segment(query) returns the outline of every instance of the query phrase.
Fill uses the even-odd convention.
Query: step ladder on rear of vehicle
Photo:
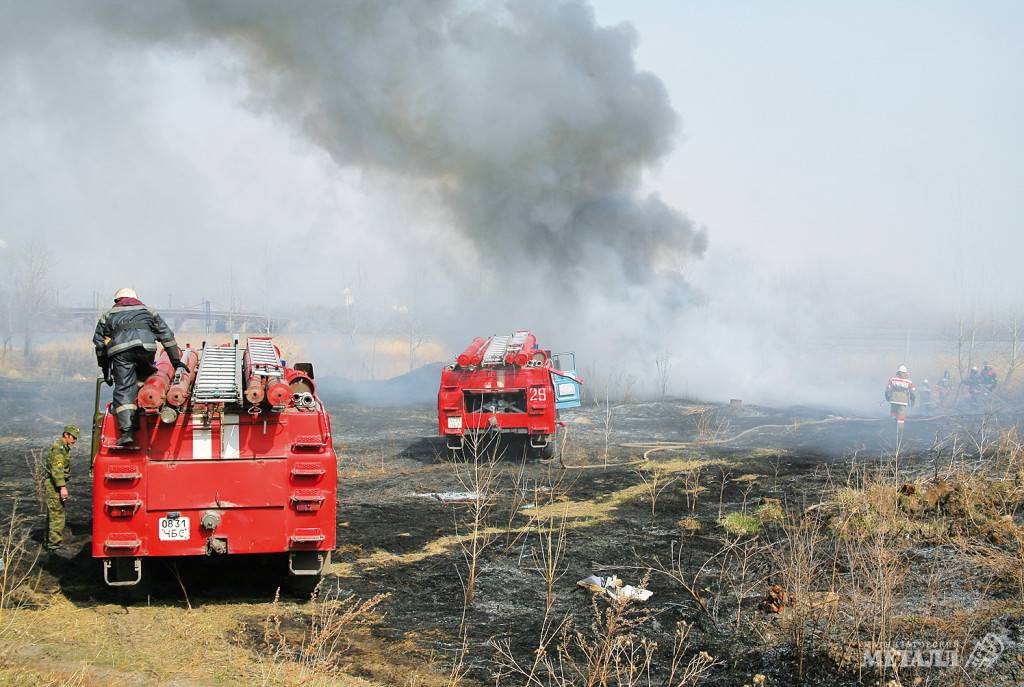
[[[482,365],[500,365],[504,364],[505,356],[512,337],[507,335],[501,336],[494,336],[491,341],[486,350],[482,360]]]
[[[204,343],[201,352],[200,362],[193,390],[192,404],[240,404],[242,400],[242,386],[241,353],[236,340],[229,346],[211,346]]]
[[[284,372],[280,357],[270,337],[247,337],[247,345],[249,360],[254,375],[269,377],[281,377]]]

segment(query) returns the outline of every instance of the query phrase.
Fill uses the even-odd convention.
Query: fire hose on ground
[[[684,450],[699,447],[722,445],[734,442],[746,436],[756,432],[771,429],[782,429],[790,431],[810,426],[844,422],[877,422],[886,421],[886,418],[862,418],[837,416],[823,419],[786,424],[766,424],[753,427],[727,438],[684,442],[630,442],[617,445],[623,448],[644,449],[642,458],[628,462],[578,465],[567,464],[562,459],[562,451],[559,452],[559,464],[566,469],[577,469],[614,468],[625,467],[647,463],[652,453],[663,451]],[[915,419],[916,422],[924,422],[953,417],[948,414]]]

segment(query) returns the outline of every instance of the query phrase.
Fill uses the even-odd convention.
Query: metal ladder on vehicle
[[[482,360],[482,365],[495,364],[503,364],[505,355],[512,336],[494,336],[491,341],[486,350]]]
[[[507,347],[507,352],[517,353],[521,351],[528,335],[529,335],[529,331],[521,330],[513,333],[510,341]]]
[[[283,375],[284,370],[271,338],[267,337],[248,337],[247,344],[249,362],[255,375],[270,377],[279,377]]]
[[[241,354],[236,341],[230,346],[211,346],[204,343],[192,396],[192,403],[240,403],[242,398],[241,369]]]

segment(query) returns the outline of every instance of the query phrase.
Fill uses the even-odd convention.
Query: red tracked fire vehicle
[[[549,453],[557,425],[557,411],[580,406],[580,381],[575,372],[574,356],[570,353],[552,354],[550,350],[541,349],[534,335],[521,329],[511,334],[474,339],[455,361],[442,370],[438,399],[439,431],[450,451],[460,451],[465,447],[466,437],[484,431],[527,437],[531,450],[542,455]]]
[[[286,368],[278,348],[269,337],[249,337],[244,348],[236,339],[232,344],[184,350],[183,359],[189,369],[176,371],[162,352],[155,372],[139,390],[139,428],[134,446],[118,448],[116,420],[109,408],[100,413],[98,392],[93,449],[94,490],[92,555],[101,561],[104,579],[111,586],[135,586],[146,576],[144,561],[156,557],[214,556],[248,554],[281,554],[295,588],[312,588],[328,561],[336,541],[336,458],[332,443],[329,416],[316,395],[311,364],[302,363]]]

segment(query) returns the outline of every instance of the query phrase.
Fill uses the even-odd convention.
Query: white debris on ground
[[[423,498],[428,498],[447,503],[466,503],[475,501],[480,497],[477,492],[464,491],[460,492],[456,491],[438,492],[416,493],[412,496]]]
[[[626,585],[615,575],[605,578],[594,575],[578,581],[577,586],[596,593],[601,593],[618,602],[629,600],[646,601],[653,595],[653,591],[639,588],[630,585]]]

